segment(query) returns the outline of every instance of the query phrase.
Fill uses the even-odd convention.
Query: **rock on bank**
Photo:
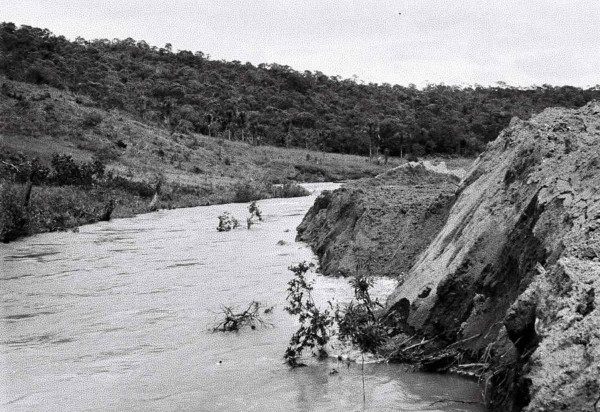
[[[595,410],[600,393],[600,105],[593,102],[578,110],[548,109],[528,121],[514,120],[478,159],[463,182],[445,225],[418,259],[406,278],[388,300],[389,313],[397,312],[407,331],[432,339],[418,354],[404,356],[429,361],[437,370],[468,363],[483,365],[487,400],[492,410]]]
[[[408,271],[421,251],[431,242],[446,220],[459,180],[456,176],[431,172],[420,164],[407,164],[376,177],[347,183],[342,188],[332,192],[324,192],[315,202],[298,228],[297,239],[308,243],[319,257],[321,270],[325,275],[350,275],[363,272],[379,275],[400,277]]]

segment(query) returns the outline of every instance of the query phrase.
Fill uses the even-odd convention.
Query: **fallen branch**
[[[20,169],[15,165],[14,164],[3,161],[0,161],[2,163],[5,165],[10,167],[14,169],[18,172],[20,172]]]
[[[480,367],[485,367],[490,366],[486,363],[471,363],[469,364],[460,364],[455,367],[459,368],[463,368]]]
[[[419,343],[412,345],[403,349],[402,351],[407,351],[415,348],[426,344],[436,339],[438,335],[437,335],[432,338],[427,340],[424,340]]]
[[[256,329],[257,326],[273,326],[269,323],[264,321],[261,317],[260,310],[262,306],[258,301],[252,301],[247,309],[242,312],[235,313],[231,307],[223,307],[222,309],[225,319],[216,325],[212,330],[214,332],[223,332],[238,331],[243,327],[248,326],[252,329]],[[273,308],[268,308],[263,313],[269,313],[266,311]]]
[[[478,401],[466,401],[451,399],[440,399],[428,405],[431,406],[432,406],[438,403],[447,403],[452,402],[452,403],[471,404],[483,404],[482,402]]]
[[[416,335],[417,334],[415,334],[411,336],[407,339],[402,342],[398,345],[400,347],[412,340]]]
[[[480,333],[478,334],[476,334],[469,337],[455,342],[447,346],[445,349],[448,349],[452,347],[461,343],[463,343],[478,337],[482,334]]]

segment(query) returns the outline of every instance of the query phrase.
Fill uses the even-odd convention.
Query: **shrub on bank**
[[[3,242],[8,242],[29,233],[29,221],[26,209],[23,205],[23,199],[24,193],[15,185],[5,182],[0,185],[0,240]]]
[[[106,185],[113,188],[117,189],[121,189],[125,191],[140,197],[145,198],[151,198],[154,194],[154,187],[147,182],[130,180],[121,176],[114,176],[110,175],[107,180]]]
[[[233,201],[236,203],[243,203],[250,202],[270,197],[265,189],[264,185],[251,181],[246,181],[238,183],[234,186],[234,196]]]
[[[296,183],[290,182],[281,185],[271,185],[271,193],[273,197],[278,198],[287,198],[307,196],[311,193],[302,186]]]
[[[62,185],[90,185],[104,176],[105,166],[100,160],[95,159],[90,162],[82,163],[78,163],[69,155],[57,154],[53,156],[51,163],[53,170],[50,177],[55,184]]]
[[[251,181],[247,181],[236,184],[234,187],[234,196],[233,201],[236,203],[242,203],[251,202],[267,198],[288,198],[306,196],[310,194],[308,190],[294,182],[289,182],[282,184],[273,184],[259,183]]]
[[[107,195],[98,190],[86,191],[81,188],[70,186],[61,187],[49,186],[41,186],[33,188],[29,209],[30,229],[35,233],[62,230],[83,224],[99,221],[106,204],[109,200]]]

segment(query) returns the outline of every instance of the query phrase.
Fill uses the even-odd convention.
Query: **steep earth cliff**
[[[445,225],[418,259],[403,282],[388,300],[389,312],[407,335],[419,337],[419,344],[398,344],[393,355],[399,361],[420,361],[423,367],[431,370],[466,369],[475,370],[482,376],[491,410],[561,410],[594,411],[600,404],[600,104],[593,102],[578,110],[548,109],[528,121],[514,120],[476,161],[460,188]]]
[[[410,269],[419,253],[425,249],[445,223],[459,180],[455,175],[430,172],[423,165],[414,163],[401,166],[376,177],[352,182],[333,192],[325,192],[316,201],[298,228],[297,239],[309,243],[320,259],[321,271],[327,275],[351,275],[363,272],[400,278]]]

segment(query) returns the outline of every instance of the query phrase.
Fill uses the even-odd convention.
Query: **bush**
[[[351,302],[342,310],[336,307],[335,316],[339,329],[339,339],[348,341],[359,348],[363,352],[375,353],[386,339],[386,333],[384,327],[374,313],[378,306],[381,307],[380,302],[371,300],[369,290],[373,285],[372,278],[365,276],[358,276],[349,281],[354,289],[355,301]]]
[[[65,185],[74,184],[79,181],[80,173],[79,167],[77,165],[70,155],[55,154],[52,159],[51,163],[54,170],[52,176],[53,180],[59,185]]]
[[[335,319],[330,314],[330,310],[321,311],[315,304],[311,295],[313,289],[312,282],[308,282],[305,277],[306,272],[314,265],[303,262],[297,265],[289,267],[289,270],[293,272],[294,276],[288,283],[288,295],[286,299],[289,305],[284,308],[290,315],[299,315],[300,327],[291,338],[290,343],[285,353],[284,357],[287,363],[293,367],[305,365],[299,361],[304,349],[317,349],[317,356],[322,357],[327,355],[324,348],[330,338],[330,329]]]
[[[28,234],[28,226],[29,220],[27,211],[23,204],[23,195],[16,187],[11,184],[6,182],[0,188],[0,240],[5,243]]]
[[[127,179],[121,176],[113,176],[111,175],[108,179],[107,184],[111,187],[118,188],[143,198],[148,198],[154,196],[154,189],[151,185],[146,182],[140,181],[135,181]]]
[[[300,174],[305,176],[305,178],[310,178],[310,180],[331,181],[336,180],[326,168],[322,166],[313,164],[297,164],[293,166]]]
[[[359,348],[363,354],[366,352],[375,353],[387,338],[386,330],[380,318],[375,315],[375,309],[383,307],[378,301],[371,299],[369,290],[373,283],[371,277],[359,276],[349,281],[354,289],[355,300],[341,308],[337,305],[332,314],[330,310],[319,310],[316,306],[311,295],[313,288],[312,283],[306,280],[305,275],[312,265],[308,265],[304,262],[289,268],[294,274],[293,279],[288,282],[288,305],[284,308],[290,314],[299,316],[300,327],[292,337],[284,356],[287,363],[293,367],[302,366],[299,360],[305,348],[316,349],[319,356],[327,355],[324,348],[333,332],[332,327],[336,323],[338,328],[337,332],[341,340],[349,342]]]
[[[289,182],[282,185],[271,185],[271,193],[273,197],[280,198],[287,198],[307,196],[311,193],[299,184],[291,182]]]
[[[42,164],[39,158],[27,159],[23,154],[7,155],[7,160],[0,163],[0,173],[12,180],[23,184],[31,179],[34,184],[39,184],[45,181],[50,172],[49,168]]]
[[[250,217],[258,219],[258,221],[263,221],[262,214],[262,212],[256,202],[257,201],[253,201],[249,206],[249,209]]]
[[[239,227],[239,223],[237,219],[232,216],[229,212],[225,212],[217,218],[220,220],[217,229],[217,231],[221,232],[225,231],[229,231],[238,227]]]
[[[234,197],[233,201],[237,203],[244,203],[262,199],[266,197],[265,192],[263,187],[256,183],[248,181],[238,183],[234,187]]]
[[[91,185],[94,181],[103,177],[105,168],[104,164],[98,158],[90,162],[79,164],[74,161],[71,155],[55,154],[52,159],[51,163],[54,170],[52,174],[52,180],[59,185]]]
[[[256,201],[253,201],[249,206],[248,210],[249,210],[250,215],[247,219],[247,228],[251,230],[251,226],[255,224],[258,221],[263,221],[262,214],[261,210],[260,209],[256,203]]]

